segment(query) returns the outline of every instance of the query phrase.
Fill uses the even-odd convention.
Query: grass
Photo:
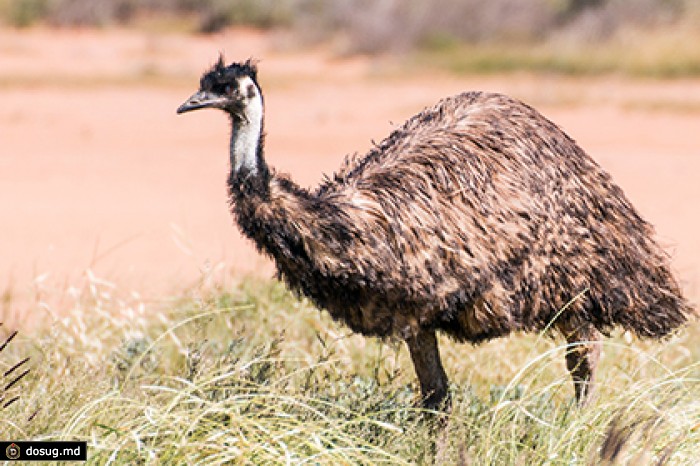
[[[474,44],[467,44],[452,39],[448,36],[436,36],[425,41],[422,47],[414,53],[409,64],[413,66],[438,67],[459,74],[486,74],[520,72],[548,73],[578,76],[592,76],[616,74],[632,77],[667,79],[694,77],[700,76],[700,48],[694,46],[700,39],[700,32],[697,28],[687,25],[653,31],[629,28],[604,41],[583,42],[552,38],[539,42],[526,41],[521,43],[500,43],[496,41]]]
[[[572,389],[563,364],[564,347],[558,341],[536,335],[511,337],[474,348],[442,340],[443,357],[452,380],[453,410],[447,417],[414,409],[416,385],[407,352],[400,343],[363,338],[350,333],[305,302],[296,300],[277,283],[244,281],[229,290],[183,292],[183,297],[155,305],[119,296],[96,279],[76,295],[68,316],[31,335],[20,333],[0,355],[1,371],[30,355],[31,372],[12,388],[21,398],[3,410],[0,438],[19,440],[87,440],[89,464],[540,464],[555,465],[616,464],[696,464],[700,454],[700,370],[697,326],[662,344],[631,341],[623,335],[605,342],[599,397],[589,409],[579,409],[572,404]]]

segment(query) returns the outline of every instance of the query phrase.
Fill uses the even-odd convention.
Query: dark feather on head
[[[257,62],[251,58],[241,63],[232,63],[226,67],[223,55],[220,54],[218,60],[210,70],[204,73],[200,81],[200,90],[213,91],[222,94],[226,86],[236,84],[241,77],[246,76],[250,77],[253,81],[259,87],[257,80]]]

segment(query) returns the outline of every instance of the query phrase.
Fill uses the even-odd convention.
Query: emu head
[[[199,90],[183,103],[177,110],[177,114],[205,108],[215,108],[223,110],[230,114],[236,121],[248,121],[249,106],[262,106],[262,97],[257,80],[257,70],[255,64],[250,59],[242,63],[236,63],[226,66],[221,55],[216,64],[201,77]]]

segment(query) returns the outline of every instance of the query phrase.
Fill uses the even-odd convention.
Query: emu
[[[579,404],[590,401],[601,338],[618,325],[642,337],[663,338],[685,323],[693,312],[670,271],[669,258],[653,240],[653,227],[643,220],[610,176],[557,126],[528,105],[500,94],[468,92],[444,99],[417,114],[363,156],[348,156],[339,171],[313,190],[305,190],[267,165],[264,156],[264,106],[256,66],[251,60],[226,66],[221,56],[216,64],[202,76],[199,90],[177,109],[177,114],[205,108],[223,109],[231,121],[229,193],[232,214],[244,235],[253,240],[258,250],[274,259],[279,277],[292,289],[363,335],[401,338],[406,342],[419,380],[423,405],[430,409],[449,409],[448,380],[440,358],[436,335],[438,330],[461,342],[477,343],[514,332],[557,331],[570,343],[565,357]]]

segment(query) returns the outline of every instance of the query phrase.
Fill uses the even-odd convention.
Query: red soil
[[[398,70],[385,62],[360,59],[333,60],[328,53],[281,51],[278,39],[243,31],[208,37],[164,36],[122,31],[0,31],[0,214],[4,225],[0,237],[0,284],[13,294],[4,301],[5,320],[24,312],[38,297],[59,311],[67,288],[84,284],[87,270],[115,284],[119,291],[135,291],[146,297],[163,297],[203,280],[224,283],[233,275],[251,273],[271,276],[272,268],[237,232],[228,213],[225,184],[227,167],[228,121],[215,111],[176,116],[175,109],[197,86],[199,73],[223,50],[230,59],[258,57],[267,110],[267,151],[269,162],[308,187],[318,182],[323,173],[331,173],[346,153],[367,151],[371,139],[380,140],[396,125],[441,97],[472,88],[509,93],[532,104],[560,125],[605,167],[644,215],[656,225],[661,243],[666,244],[689,297],[700,298],[700,241],[696,232],[700,222],[700,81],[652,82],[613,78],[584,80],[518,75],[494,78],[446,76],[435,72]]]

